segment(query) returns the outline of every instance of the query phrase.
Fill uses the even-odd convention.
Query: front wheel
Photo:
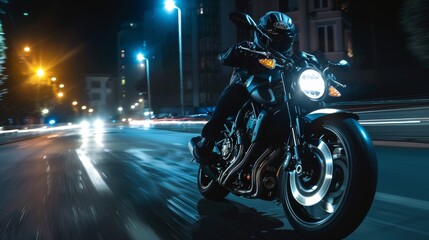
[[[201,194],[202,195],[206,198],[212,200],[221,200],[225,198],[229,193],[227,189],[220,185],[214,180],[207,175],[206,176],[205,172],[200,165],[198,172],[198,178],[197,182],[198,184],[198,188]]]
[[[308,236],[326,239],[337,239],[344,238],[356,229],[363,220],[369,210],[374,198],[377,182],[377,163],[375,151],[368,133],[356,120],[349,118],[345,119],[324,119],[312,126],[312,133],[308,145],[301,154],[301,164],[292,171],[281,171],[280,196],[285,213],[295,230]]]

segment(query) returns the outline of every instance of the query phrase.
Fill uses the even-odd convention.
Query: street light
[[[38,112],[40,108],[40,81],[42,77],[43,77],[45,73],[43,69],[42,68],[38,68],[40,69],[37,69],[36,74],[38,76],[37,81],[37,91],[36,95],[37,93],[36,99],[37,97],[36,104],[36,108]]]
[[[140,52],[137,56],[138,61],[141,62],[144,60],[146,61],[146,74],[148,93],[148,103],[149,111],[152,111],[151,104],[152,103],[151,100],[150,82],[149,65],[149,59],[145,58],[146,57],[142,54]]]
[[[173,0],[166,0],[165,3],[165,7],[168,11],[172,11],[173,9],[177,9],[178,13],[178,31],[179,51],[179,57],[180,85],[180,90],[181,110],[181,114],[183,117],[184,113],[184,95],[183,74],[182,55],[182,42],[181,23],[181,9],[177,6]]]

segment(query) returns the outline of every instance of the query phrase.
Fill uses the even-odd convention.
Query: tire
[[[198,174],[198,178],[197,182],[199,191],[200,191],[201,195],[208,199],[213,200],[221,200],[225,198],[229,193],[229,191],[210,178],[210,177],[206,175],[201,167],[199,167]]]
[[[356,120],[349,118],[344,119],[322,119],[314,124],[311,129],[312,135],[307,153],[302,154],[302,174],[298,174],[299,168],[289,172],[282,171],[280,181],[280,197],[286,215],[290,223],[296,231],[311,238],[324,239],[341,239],[352,233],[361,223],[369,211],[375,195],[377,182],[377,161],[375,151],[368,133]]]

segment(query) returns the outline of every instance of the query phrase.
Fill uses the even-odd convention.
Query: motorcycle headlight
[[[325,81],[322,76],[319,72],[313,69],[305,69],[300,75],[298,81],[299,86],[302,92],[308,97],[312,100],[316,100],[320,98],[324,95],[326,88]]]

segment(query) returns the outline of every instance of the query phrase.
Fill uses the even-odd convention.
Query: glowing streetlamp
[[[168,11],[172,11],[173,9],[177,9],[178,13],[178,31],[179,51],[179,57],[180,85],[180,90],[181,110],[181,115],[184,115],[184,95],[183,74],[182,55],[182,42],[181,23],[181,9],[177,6],[173,0],[166,0],[165,3],[165,7]]]
[[[149,59],[145,58],[146,57],[142,54],[140,52],[137,56],[138,61],[141,62],[144,60],[146,61],[146,74],[148,93],[148,106],[150,112],[151,110],[151,98],[150,81],[150,77],[149,70],[150,72],[149,65]]]
[[[40,68],[36,71],[36,73],[38,77],[42,77],[44,74],[44,70]]]
[[[45,109],[42,109],[42,114],[45,115],[49,113],[49,110],[47,108],[43,108]]]

